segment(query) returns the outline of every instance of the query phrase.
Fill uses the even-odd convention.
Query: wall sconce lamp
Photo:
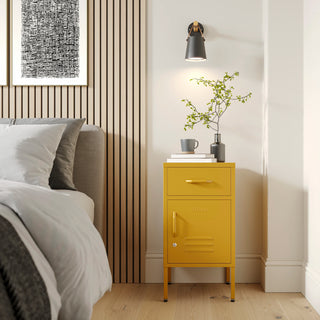
[[[195,21],[188,26],[188,31],[187,46],[186,50],[185,59],[187,61],[205,61],[206,59],[206,55],[204,43],[205,39],[204,40],[203,33],[204,29],[202,24]]]

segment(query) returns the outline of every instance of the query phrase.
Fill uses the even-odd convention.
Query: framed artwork
[[[6,86],[7,84],[7,53],[7,0],[1,0],[0,3],[0,85],[2,86]]]
[[[12,67],[13,77],[12,81],[14,85],[87,85],[87,0],[13,0],[13,29],[12,38],[13,48]]]

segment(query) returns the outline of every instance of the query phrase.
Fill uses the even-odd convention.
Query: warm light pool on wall
[[[189,25],[188,30],[187,47],[185,56],[185,60],[188,61],[205,61],[206,59],[206,55],[204,43],[205,39],[204,40],[203,33],[204,29],[202,24],[196,21],[195,21]]]

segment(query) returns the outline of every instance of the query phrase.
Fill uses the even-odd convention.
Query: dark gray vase
[[[215,157],[217,160],[217,162],[225,162],[225,143],[224,145],[221,141],[221,134],[215,134],[214,137],[214,144],[213,142],[210,146],[210,153],[215,155]]]

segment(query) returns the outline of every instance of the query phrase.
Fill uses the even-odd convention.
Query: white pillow
[[[53,165],[54,158],[63,133],[66,126],[65,124],[47,125],[22,125],[16,126],[0,125],[0,179],[4,179],[9,180],[37,185],[49,188],[49,178]]]

